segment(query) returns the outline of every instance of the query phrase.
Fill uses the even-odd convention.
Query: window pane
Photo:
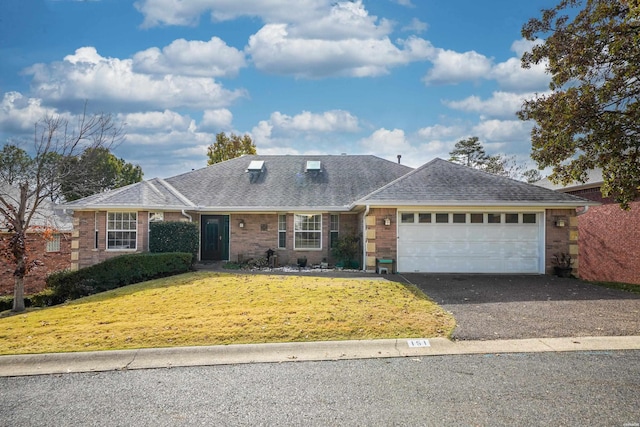
[[[466,214],[454,213],[453,216],[453,223],[466,223]]]
[[[432,218],[431,217],[431,213],[419,213],[418,215],[419,219],[419,223],[431,223]]]
[[[339,231],[339,215],[335,214],[331,214],[333,215],[330,215],[330,230],[335,232]]]
[[[501,223],[501,214],[497,213],[491,213],[487,214],[488,223]]]
[[[314,232],[297,232],[295,235],[295,249],[317,249],[321,248],[320,241],[320,233]]]
[[[519,215],[516,213],[509,213],[505,214],[505,223],[516,224],[520,221],[518,219]]]
[[[279,236],[278,245],[279,248],[286,248],[286,232],[279,232]]]
[[[436,223],[448,223],[449,221],[449,214],[447,213],[437,213],[436,216]]]
[[[401,222],[404,223],[414,223],[415,219],[414,217],[415,217],[414,213],[402,213],[401,216]]]
[[[471,216],[471,223],[483,223],[484,221],[484,214],[480,213],[472,213]]]
[[[524,215],[523,213],[523,223],[526,224],[535,224],[537,215],[535,214],[529,214],[525,213]]]

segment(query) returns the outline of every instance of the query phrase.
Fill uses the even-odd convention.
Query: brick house
[[[29,251],[29,259],[37,261],[36,266],[24,277],[24,290],[26,295],[36,293],[44,289],[46,277],[53,272],[71,268],[72,217],[51,203],[44,201],[31,221],[31,227],[27,234],[27,247]],[[14,294],[14,278],[13,273],[16,267],[10,261],[0,258],[0,296]],[[52,240],[45,240],[42,235],[42,228],[50,228],[55,231]],[[5,230],[0,230],[0,239],[6,239],[12,236]]]
[[[612,199],[603,197],[601,187],[603,182],[601,170],[597,169],[589,172],[585,183],[577,183],[566,186],[555,185],[546,179],[539,181],[539,185],[565,193],[582,197],[599,203],[599,205],[589,207],[586,212],[578,214],[578,223],[580,263],[579,268],[581,278],[591,281],[604,281],[640,284],[640,211],[640,199],[632,202],[628,211],[623,210]]]
[[[299,258],[306,258],[308,263],[335,262],[331,252],[332,241],[349,232],[360,236],[362,244],[359,266],[365,271],[375,271],[379,259],[393,260],[392,268],[398,272],[545,273],[552,271],[552,255],[558,252],[569,252],[578,256],[576,208],[592,203],[584,199],[486,173],[437,159],[415,169],[370,155],[276,156],[253,156],[240,157],[166,179],[156,178],[66,204],[74,213],[73,267],[84,267],[119,254],[148,250],[149,221],[195,221],[201,230],[199,261],[234,261],[265,256],[266,250],[273,249],[280,265],[296,265]]]

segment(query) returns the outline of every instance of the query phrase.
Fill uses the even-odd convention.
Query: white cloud
[[[222,130],[231,128],[232,123],[233,119],[233,114],[227,109],[217,109],[215,110],[205,110],[203,114],[203,118],[199,127],[200,129],[207,130]]]
[[[433,62],[433,67],[422,80],[428,85],[435,84],[456,84],[465,81],[474,81],[487,77],[491,71],[492,65],[492,60],[483,55],[473,51],[463,53],[459,53],[451,50],[437,49],[434,55],[429,59]]]
[[[294,116],[289,116],[275,111],[270,118],[270,122],[274,128],[284,132],[319,132],[323,133],[336,132],[355,132],[359,130],[358,119],[347,111],[337,110],[333,110],[318,114],[306,111]]]
[[[509,92],[497,91],[492,93],[492,97],[484,100],[479,97],[474,95],[459,101],[444,101],[443,103],[448,107],[457,110],[477,113],[485,117],[511,118],[515,116],[516,112],[520,110],[523,103],[524,99],[531,98],[536,95],[532,93],[515,93]]]
[[[93,106],[102,103],[117,103],[119,108],[130,109],[146,106],[152,108],[173,108],[185,106],[192,108],[206,108],[226,106],[246,94],[241,90],[229,91],[210,78],[166,75],[157,78],[144,74],[135,73],[132,68],[132,60],[128,59],[109,58],[100,56],[94,47],[84,47],[76,50],[75,54],[66,56],[63,61],[49,64],[37,64],[27,69],[27,74],[33,75],[32,85],[33,93],[47,102],[64,102],[70,100],[90,100]]]
[[[428,28],[428,24],[414,17],[409,24],[403,27],[402,30],[405,31],[413,32],[417,33],[421,33],[425,32]]]
[[[50,108],[43,107],[40,99],[27,97],[18,92],[6,92],[0,104],[0,129],[6,132],[14,132],[19,134],[32,133],[34,129],[34,124],[48,114],[54,114],[56,111]]]
[[[411,0],[393,0],[400,5],[408,7],[415,7]]]
[[[406,137],[403,129],[396,129],[390,130],[382,128],[375,131],[369,136],[360,140],[360,145],[370,151],[378,153],[382,156],[398,154],[412,150],[411,146]]]
[[[125,124],[127,131],[135,133],[142,131],[165,132],[171,132],[177,129],[187,130],[193,127],[194,121],[189,117],[170,110],[166,110],[162,112],[139,112],[119,115],[119,119]]]
[[[498,120],[495,119],[491,120],[482,121],[473,127],[472,132],[474,135],[478,136],[481,141],[485,141],[488,143],[505,143],[517,141],[527,140],[531,128],[531,124],[518,120]]]
[[[507,90],[522,92],[547,89],[550,81],[550,75],[546,73],[546,68],[545,64],[537,64],[528,69],[521,68],[521,60],[518,58],[511,58],[506,61],[498,64],[493,67],[489,76],[497,81],[501,88]]]
[[[417,131],[419,138],[428,140],[449,138],[458,136],[464,131],[458,126],[447,126],[438,124],[436,125],[422,128]]]
[[[156,46],[137,53],[133,57],[132,71],[140,73],[160,75],[167,74],[177,74],[189,76],[208,77],[232,77],[237,75],[240,69],[246,66],[244,54],[240,51],[228,45],[217,37],[213,37],[208,41],[188,41],[184,39],[177,39],[160,50]]]
[[[387,37],[379,39],[358,39],[352,38],[340,40],[305,39],[291,37],[285,24],[265,25],[260,31],[250,37],[247,51],[258,69],[276,74],[290,74],[297,77],[314,78],[333,76],[367,77],[387,74],[391,67],[408,64],[413,61],[426,59],[433,49],[429,42],[413,37],[399,42],[402,49],[393,44]]]
[[[310,22],[322,15],[330,8],[332,2],[328,0],[297,0],[293,2],[286,0],[245,0],[241,1],[233,0],[139,0],[134,4],[136,8],[144,17],[143,27],[151,27],[161,25],[195,25],[203,13],[210,12],[212,20],[219,21],[229,20],[244,16],[261,18],[264,22],[289,22],[293,20]]]

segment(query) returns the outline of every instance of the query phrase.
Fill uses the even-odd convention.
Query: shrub
[[[197,255],[199,244],[199,233],[197,224],[188,222],[153,222],[149,224],[150,229],[149,242],[149,250],[153,253],[182,252],[193,254],[193,263],[197,259]]]
[[[344,268],[350,268],[352,267],[357,268],[358,263],[356,260],[361,249],[360,244],[360,237],[353,233],[340,235],[332,247],[332,254]]]
[[[47,286],[55,293],[55,298],[64,300],[77,298],[156,278],[187,272],[191,269],[193,255],[189,253],[145,253],[141,254],[128,254],[112,258],[95,265],[75,271],[66,270],[49,275],[46,280]]]

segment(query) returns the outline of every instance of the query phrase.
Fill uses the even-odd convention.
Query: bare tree
[[[0,215],[10,237],[2,243],[1,254],[15,265],[14,276],[15,280],[14,291],[13,311],[24,311],[24,278],[34,263],[30,261],[26,240],[26,234],[30,227],[32,220],[45,199],[58,200],[61,189],[61,184],[66,176],[79,173],[74,168],[74,163],[65,160],[80,153],[88,148],[109,147],[121,141],[124,137],[122,126],[115,121],[111,114],[101,114],[87,115],[86,106],[73,125],[68,119],[58,115],[48,115],[34,124],[33,148],[30,153],[15,145],[6,145],[0,153],[0,178],[6,185],[0,188]]]

